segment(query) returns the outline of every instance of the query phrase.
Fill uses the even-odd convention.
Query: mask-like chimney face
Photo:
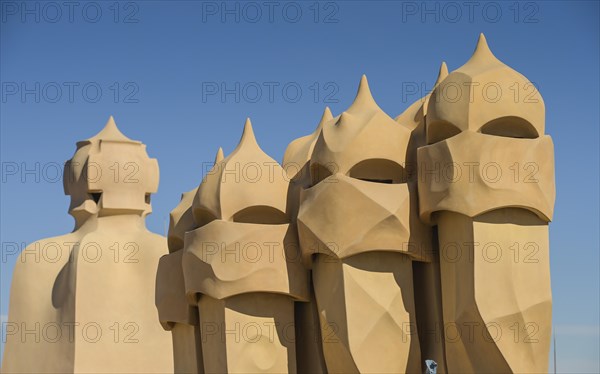
[[[101,215],[109,215],[130,213],[147,214],[151,213],[150,194],[157,192],[159,174],[157,161],[148,157],[145,145],[138,141],[133,141],[122,134],[117,127],[111,116],[104,129],[92,138],[77,143],[78,148],[73,158],[66,163],[64,181],[65,193],[71,196],[70,213],[77,217],[85,214],[90,215],[97,212]]]
[[[544,134],[545,107],[542,97],[531,82],[522,75],[497,59],[490,50],[485,37],[481,34],[475,52],[467,63],[451,73],[435,87],[427,103],[427,143],[432,144],[464,131],[479,132],[485,134],[517,138],[536,138]]]
[[[360,179],[383,183],[394,184],[403,183],[407,180],[404,171],[405,156],[410,134],[409,130],[400,126],[379,108],[371,94],[366,77],[362,76],[356,98],[351,106],[339,116],[324,124],[311,157],[311,177],[314,186],[330,174],[340,174]]]
[[[394,121],[381,110],[372,97],[366,79],[363,75],[356,98],[350,108],[339,116],[323,124],[310,161],[310,171],[312,186],[302,191],[298,220],[300,240],[304,255],[321,252],[335,257],[342,258],[370,250],[410,251],[409,238],[409,204],[407,178],[404,166],[407,147],[410,136],[410,130]]]
[[[235,222],[265,224],[278,224],[290,222],[285,212],[286,200],[287,182],[281,167],[277,162],[262,151],[255,138],[250,121],[247,119],[242,137],[238,146],[228,157],[217,161],[210,172],[206,175],[199,188],[193,203],[193,213],[196,224],[200,227],[215,219]]]
[[[192,205],[192,210],[195,228],[185,233],[183,263],[186,291],[190,302],[195,302],[197,295],[202,294],[221,299],[249,292],[261,292],[287,294],[303,299],[307,299],[306,278],[301,264],[297,240],[293,231],[289,229],[289,219],[286,213],[286,202],[288,182],[281,166],[261,150],[255,139],[250,121],[247,120],[239,146],[225,159],[218,156],[213,168],[205,177],[199,187]]]
[[[499,61],[491,52],[482,33],[473,56],[465,65],[450,74],[434,88],[428,102],[426,125],[427,145],[418,150],[419,175],[420,214],[422,221],[433,224],[435,220],[433,212],[446,210],[457,212],[472,217],[498,208],[515,207],[529,210],[548,222],[552,216],[555,196],[554,179],[553,145],[550,137],[544,135],[544,103],[541,96],[524,76]],[[501,90],[496,98],[495,89]],[[458,99],[451,93],[458,92]]]

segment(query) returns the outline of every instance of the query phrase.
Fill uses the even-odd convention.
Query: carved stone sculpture
[[[501,62],[492,54],[482,34],[474,54],[466,64],[451,73],[435,87],[428,102],[426,126],[427,145],[418,149],[420,213],[423,221],[437,225],[441,264],[441,279],[447,372],[493,373],[497,372],[534,373],[547,372],[551,327],[551,296],[549,266],[548,224],[552,216],[555,195],[553,145],[550,137],[544,135],[544,103],[540,95],[526,78]],[[518,101],[511,91],[510,87],[523,90]]]
[[[145,216],[151,212],[150,195],[158,190],[158,162],[148,157],[144,144],[130,139],[122,134],[111,117],[102,131],[90,139],[77,143],[77,150],[73,158],[66,163],[64,177],[65,193],[71,196],[70,214],[76,219],[75,230],[70,234],[42,240],[33,244],[22,253],[15,268],[12,285],[3,372],[64,372],[161,373],[171,371],[173,366],[172,356],[164,354],[171,346],[169,337],[156,322],[156,313],[153,309],[154,299],[154,281],[159,258],[165,251],[165,239],[145,229]],[[50,257],[43,256],[40,252],[50,247],[58,251]]]
[[[314,256],[312,274],[318,311],[321,319],[324,354],[328,372],[419,372],[422,365],[417,331],[413,289],[412,259],[422,259],[423,253],[410,242],[411,202],[404,163],[411,130],[401,126],[383,112],[372,98],[366,78],[362,77],[355,102],[339,116],[324,123],[317,139],[310,161],[311,187],[301,191],[298,225],[301,246],[305,256]]]
[[[286,149],[282,165],[289,179],[287,207],[294,229],[297,230],[297,217],[300,201],[300,195],[302,190],[311,186],[310,165],[310,160],[314,147],[323,125],[333,119],[330,109],[326,107],[317,128],[312,134],[296,139],[290,143]],[[296,344],[298,368],[299,373],[326,373],[327,371],[323,353],[321,328],[312,281],[312,276],[310,276],[310,303],[296,303]],[[311,258],[305,258],[304,264],[310,269],[311,265]]]
[[[223,160],[218,160],[199,186],[192,205],[194,229],[187,232],[184,237],[183,270],[186,294],[190,303],[198,305],[204,368],[206,373],[241,372],[296,372],[294,300],[308,301],[307,273],[302,265],[295,232],[290,229],[290,221],[285,209],[288,184],[281,166],[261,150],[255,139],[250,121],[247,120],[239,146]]]
[[[429,255],[430,261],[413,261],[413,273],[415,301],[415,306],[417,317],[417,326],[422,357],[425,359],[424,364],[428,359],[435,362],[436,371],[441,374],[446,373],[444,342],[444,330],[442,312],[442,302],[440,272],[439,249],[437,240],[431,227],[427,226],[418,218],[418,214],[411,214],[411,235],[421,241],[421,251]],[[427,108],[431,93],[411,104],[395,121],[412,130],[406,157],[408,174],[408,183],[411,194],[411,207],[417,207],[419,198],[417,191],[419,172],[417,161],[417,150],[426,144],[425,129],[427,114]],[[446,64],[442,62],[434,88],[449,74]],[[430,370],[429,366],[425,365],[424,371]]]
[[[198,189],[196,188],[182,194],[180,204],[171,211],[168,239],[169,254],[162,257],[159,263],[156,280],[156,304],[159,314],[159,320],[164,328],[171,331],[173,343],[174,373],[204,373],[202,357],[198,312],[197,305],[189,305],[186,297],[182,263],[185,232],[192,229],[194,225],[192,213],[192,203]],[[217,162],[222,158],[222,150],[218,151]]]

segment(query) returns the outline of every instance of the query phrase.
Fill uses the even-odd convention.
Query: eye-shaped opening
[[[480,132],[483,134],[491,135],[514,138],[526,138],[533,139],[538,137],[539,135],[537,131],[531,123],[520,117],[508,116],[504,117],[498,118],[487,123],[481,127]]]
[[[102,194],[102,192],[90,192],[89,194],[90,196],[96,204],[98,204],[101,198]]]
[[[194,220],[198,226],[199,227],[201,227],[217,219],[217,218],[213,213],[208,210],[203,208],[199,208],[194,211]]]
[[[370,182],[392,184],[406,183],[408,178],[405,168],[393,161],[385,159],[369,159],[360,162],[352,167],[349,173],[350,177]]]
[[[286,215],[286,214],[275,208],[268,206],[253,206],[244,209],[234,214],[232,221],[240,223],[265,224],[283,224],[290,223]]]
[[[69,188],[69,184],[74,182],[73,179],[73,175],[71,169],[72,167],[71,160],[67,160],[64,165],[63,180],[63,188],[66,195],[70,194]]]
[[[428,124],[427,129],[427,144],[431,144],[439,142],[449,138],[456,135],[462,131],[457,127],[448,121],[439,120]]]
[[[312,163],[310,166],[311,186],[313,186],[330,176],[334,174],[333,173],[329,168],[318,163]]]

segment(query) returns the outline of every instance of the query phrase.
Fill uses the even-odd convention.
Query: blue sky
[[[394,2],[390,1],[282,2],[201,2],[197,1],[79,2],[70,8],[62,2],[0,2],[0,69],[2,85],[0,120],[2,171],[1,196],[1,237],[2,245],[0,315],[7,315],[9,286],[16,257],[10,253],[12,243],[26,243],[71,231],[73,223],[56,167],[74,154],[75,142],[97,134],[111,113],[124,134],[147,144],[149,154],[159,160],[161,176],[159,192],[152,197],[154,213],[147,219],[149,229],[163,234],[170,210],[178,203],[179,195],[200,183],[204,165],[212,161],[219,145],[228,153],[237,145],[246,116],[251,117],[259,144],[268,154],[280,161],[288,142],[313,130],[327,104],[336,116],[351,103],[361,74],[367,74],[373,95],[381,107],[393,118],[432,87],[441,61],[446,61],[450,70],[456,69],[470,57],[480,32],[484,32],[494,54],[537,84],[546,104],[546,132],[553,137],[555,146],[557,197],[554,219],[550,227],[552,283],[559,372],[599,372],[599,143],[599,2],[477,2],[471,9],[463,2]]]

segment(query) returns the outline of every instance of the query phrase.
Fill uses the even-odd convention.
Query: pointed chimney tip
[[[252,126],[252,125],[251,121],[249,117],[247,117],[245,122],[241,139],[239,144],[245,143],[247,141],[257,144],[257,143]]]
[[[219,147],[219,148],[216,155],[215,159],[214,164],[216,164],[220,162],[224,159],[224,153],[222,147]]]
[[[446,63],[443,61],[441,64],[438,74],[438,76],[436,80],[435,85],[436,86],[442,82],[449,74],[449,72]]]
[[[323,113],[318,126],[317,129],[321,128],[323,125],[325,123],[333,119],[333,116],[331,111],[328,106],[327,108],[326,106]]]
[[[356,96],[353,103],[347,111],[352,111],[353,108],[358,108],[364,106],[370,107],[379,108],[372,96],[368,81],[366,75],[363,74],[360,81]]]
[[[477,56],[491,58],[489,57],[496,59],[491,50],[484,34],[480,33],[474,53],[472,58]]]

